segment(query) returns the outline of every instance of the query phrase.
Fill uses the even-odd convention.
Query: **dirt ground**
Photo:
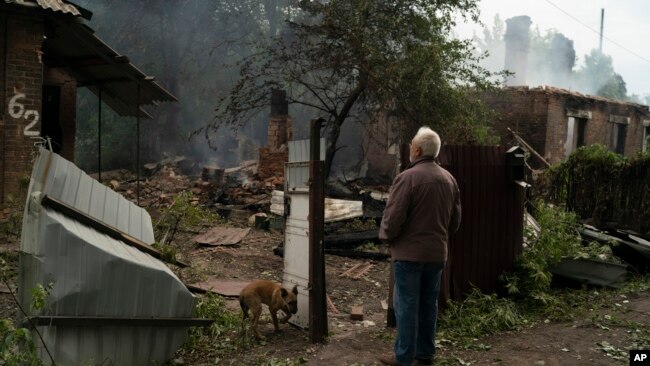
[[[171,363],[176,365],[287,365],[289,360],[310,365],[378,365],[377,356],[391,352],[395,331],[386,328],[385,317],[382,301],[387,299],[389,266],[387,261],[371,261],[327,255],[326,260],[327,292],[339,313],[329,312],[329,336],[324,344],[309,344],[308,331],[287,325],[282,326],[282,333],[275,334],[267,314],[263,319],[260,329],[267,338],[264,342],[255,342],[244,350],[222,355],[218,358],[196,352],[180,351]],[[629,364],[625,355],[635,332],[634,323],[650,326],[650,293],[629,293],[607,308],[596,310],[575,321],[561,323],[540,321],[523,329],[480,338],[464,344],[450,342],[441,338],[436,364],[459,365],[596,365]],[[187,283],[212,277],[228,280],[240,280],[269,279],[279,281],[282,275],[283,258],[273,254],[273,250],[282,240],[281,233],[253,230],[238,247],[198,248],[188,245],[183,252],[184,259],[191,262],[191,268],[180,271],[180,277]],[[369,262],[374,265],[365,275],[358,279],[340,277],[341,273],[357,264]],[[12,317],[16,310],[11,298],[3,289],[0,293],[0,317]],[[18,242],[4,242],[0,248],[5,257],[17,257]],[[365,322],[350,320],[349,313],[353,305],[363,305]],[[238,299],[230,298],[225,301],[232,311],[239,311]],[[193,233],[183,233],[175,240],[188,243]],[[223,342],[236,342],[237,334],[223,335]],[[594,320],[603,317],[612,320],[603,325]]]
[[[253,346],[244,353],[226,355],[218,363],[228,365],[265,365],[270,360],[302,359],[307,365],[378,365],[377,356],[391,351],[395,331],[386,328],[386,313],[381,302],[387,299],[389,266],[387,261],[372,261],[373,268],[361,279],[340,278],[341,273],[357,264],[369,261],[327,255],[326,260],[327,292],[340,314],[329,312],[329,336],[325,344],[309,344],[307,331],[285,325],[281,334],[275,335],[268,316],[260,327],[267,340]],[[524,329],[476,339],[469,345],[447,344],[444,339],[439,347],[438,364],[477,365],[600,365],[627,364],[627,359],[615,359],[605,349],[626,353],[630,329],[627,320],[650,326],[650,293],[631,293],[608,309],[602,309],[586,314],[584,318],[573,322],[559,323],[541,321]],[[253,230],[238,248],[221,248],[207,252],[199,250],[192,252],[192,262],[196,272],[225,279],[249,280],[260,279],[280,280],[282,273],[282,258],[273,254],[273,249],[282,240],[280,234]],[[350,320],[349,313],[353,305],[363,305],[366,323]],[[593,320],[599,316],[614,317],[621,326],[600,326]],[[229,308],[237,310],[239,306],[236,299],[228,299]],[[205,363],[186,363],[204,365],[213,364],[214,360],[205,360]]]

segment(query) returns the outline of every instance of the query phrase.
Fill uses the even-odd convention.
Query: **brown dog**
[[[257,329],[257,325],[262,311],[262,303],[268,306],[276,332],[280,332],[278,322],[277,311],[281,310],[286,314],[280,321],[285,324],[292,315],[297,313],[297,297],[298,291],[295,285],[291,291],[289,291],[274,282],[266,280],[258,280],[249,284],[242,289],[239,297],[240,305],[243,311],[242,328],[245,320],[248,316],[248,310],[252,310],[252,328],[257,338],[264,338]]]

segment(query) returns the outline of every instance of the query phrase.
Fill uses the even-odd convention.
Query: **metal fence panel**
[[[498,290],[498,275],[512,269],[515,259],[522,252],[525,192],[522,187],[508,180],[508,168],[506,164],[506,148],[497,146],[444,146],[441,150],[439,158],[441,165],[455,177],[459,185],[463,214],[460,228],[450,243],[450,257],[443,278],[441,297],[460,300],[474,285],[487,294]]]

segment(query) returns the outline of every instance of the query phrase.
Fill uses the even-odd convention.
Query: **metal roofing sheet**
[[[150,216],[147,211],[136,205],[108,187],[93,179],[73,164],[60,156],[42,148],[34,165],[30,186],[30,192],[37,191],[61,201],[123,232],[148,244],[152,244],[155,240]]]
[[[140,117],[151,118],[151,116],[141,109],[141,106],[156,105],[160,102],[178,101],[171,93],[155,82],[154,78],[145,74],[95,35],[93,30],[84,24],[69,22],[59,19],[53,19],[56,26],[56,31],[44,41],[43,51],[47,60],[55,65],[64,69],[78,81],[79,85],[88,87],[94,94],[98,95],[101,88],[102,100],[110,107],[120,115],[134,117],[139,113]],[[140,90],[138,99],[138,85]]]
[[[76,16],[82,16],[81,12],[74,5],[62,0],[5,0],[6,3],[20,5],[28,7],[40,7],[41,9],[48,10]]]
[[[31,290],[39,284],[54,284],[42,310],[30,310],[31,315],[76,317],[89,316],[108,318],[191,318],[195,298],[170,269],[162,262],[120,241],[114,239],[53,210],[41,206],[40,199],[44,195],[52,196],[93,217],[148,243],[153,242],[153,230],[148,213],[92,179],[71,163],[51,152],[41,149],[32,173],[23,223],[18,294],[21,304],[31,304]],[[88,364],[99,361],[117,365],[142,365],[154,362],[161,363],[170,358],[187,337],[187,328],[157,327],[147,326],[141,327],[116,325],[103,327],[45,326],[38,328],[58,365]],[[49,363],[49,358],[43,353],[40,358]]]
[[[42,8],[48,10],[48,9],[56,12],[60,12],[77,16],[81,16],[81,12],[73,5],[61,0],[35,0],[40,6]]]

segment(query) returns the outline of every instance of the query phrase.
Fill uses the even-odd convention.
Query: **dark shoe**
[[[417,359],[416,357],[414,365],[433,365],[433,360],[431,359]]]
[[[381,363],[385,365],[388,365],[399,366],[399,365],[394,355],[390,354],[392,355],[388,355],[382,356],[378,358]]]

